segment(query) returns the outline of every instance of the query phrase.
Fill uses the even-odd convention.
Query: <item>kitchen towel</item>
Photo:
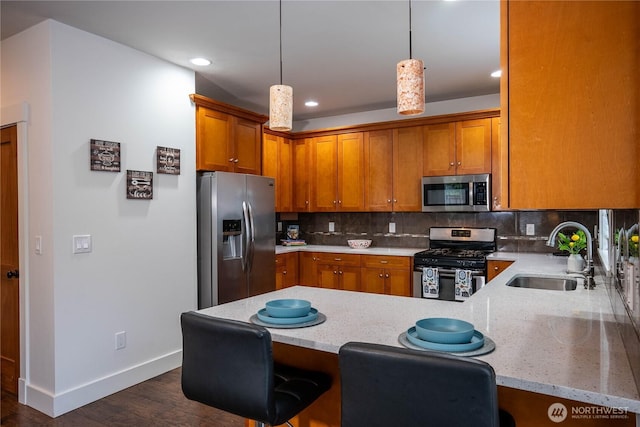
[[[439,278],[438,269],[434,267],[423,267],[422,280],[422,293],[424,298],[439,298]]]
[[[468,299],[473,293],[472,280],[472,273],[470,270],[456,269],[455,274],[455,300],[460,301]]]

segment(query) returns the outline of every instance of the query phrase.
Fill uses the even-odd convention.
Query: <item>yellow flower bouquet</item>
[[[585,233],[581,230],[578,230],[573,233],[567,235],[562,233],[558,233],[557,242],[558,240],[558,249],[562,251],[566,251],[572,254],[578,254],[586,248],[587,242]]]

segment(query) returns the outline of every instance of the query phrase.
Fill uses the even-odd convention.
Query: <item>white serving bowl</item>
[[[363,239],[351,239],[353,240],[348,240],[348,244],[351,248],[356,249],[362,249],[367,248],[371,245],[372,241],[373,240]]]

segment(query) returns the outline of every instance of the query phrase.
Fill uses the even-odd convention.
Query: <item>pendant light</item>
[[[412,54],[411,10],[411,0],[409,0],[409,54],[410,59],[404,60],[397,64],[397,112],[401,115],[415,115],[423,113],[425,108],[424,73],[424,65],[423,60],[413,59]]]
[[[282,0],[280,0],[279,5],[280,35],[280,84],[270,86],[270,98],[269,129],[279,131],[290,131],[292,127],[293,91],[292,86],[282,85]]]

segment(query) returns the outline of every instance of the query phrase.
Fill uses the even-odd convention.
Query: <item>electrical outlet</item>
[[[389,225],[389,233],[396,233],[396,223],[392,222],[390,222]]]
[[[333,222],[329,222],[329,232],[335,232],[335,223]]]
[[[526,235],[530,236],[534,236],[535,234],[535,224],[526,224]]]
[[[120,331],[122,332],[117,332],[115,335],[115,349],[118,350],[124,349],[126,346],[126,332],[124,331]]]
[[[282,222],[278,221],[277,224],[277,230],[278,232],[282,232]]]

